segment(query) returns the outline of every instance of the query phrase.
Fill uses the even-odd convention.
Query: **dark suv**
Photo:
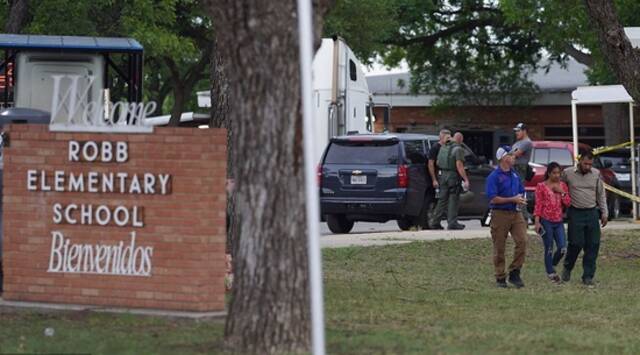
[[[414,226],[426,225],[430,187],[431,183],[426,167],[428,144],[426,135],[414,134],[372,134],[370,135],[351,135],[332,138],[325,151],[318,169],[318,177],[320,188],[321,216],[333,233],[348,233],[352,228],[355,221],[384,222],[396,219],[401,230],[407,230]]]

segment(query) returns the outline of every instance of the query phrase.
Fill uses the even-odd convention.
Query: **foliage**
[[[595,32],[589,22],[582,0],[507,0],[493,1],[479,0],[431,1],[409,0],[338,0],[327,20],[325,35],[338,35],[344,38],[358,56],[367,64],[376,59],[388,66],[395,66],[402,60],[407,60],[412,74],[412,91],[440,95],[441,102],[452,104],[473,101],[478,103],[510,101],[517,104],[530,102],[537,89],[529,79],[531,72],[548,69],[553,63],[566,64],[571,55],[588,66],[587,76],[593,84],[609,84],[615,82],[600,52]],[[638,25],[640,21],[640,2],[633,0],[616,0],[623,25]],[[505,98],[504,93],[512,94]]]
[[[213,38],[212,23],[203,13],[199,0],[105,0],[83,1],[55,0],[32,0],[29,6],[30,18],[23,33],[34,34],[119,37],[132,37],[139,41],[145,49],[145,99],[157,101],[160,106],[167,103],[172,104],[173,100],[164,100],[178,89],[191,100],[186,105],[193,110],[196,106],[196,99],[192,92],[195,87],[204,87],[208,77],[206,67],[209,54],[207,46]],[[7,1],[0,1],[0,18],[6,17]],[[180,87],[189,75],[195,78],[192,84]],[[174,71],[170,71],[168,61],[174,65]],[[203,60],[206,68],[201,68]],[[118,62],[120,58],[112,58]]]
[[[545,0],[500,0],[500,7],[510,24],[533,31],[537,40],[549,55],[551,61],[556,61],[564,64],[573,53],[577,54],[576,60],[580,61],[580,57],[586,56],[587,62],[583,63],[589,67],[586,73],[591,83],[595,85],[618,84],[616,79],[606,63],[600,49],[596,32],[587,14],[583,0],[567,0],[563,1]],[[633,0],[615,0],[622,26],[636,26],[640,24],[640,2]]]
[[[506,100],[516,104],[529,102],[537,88],[528,80],[528,76],[534,71],[540,59],[540,47],[532,32],[508,25],[496,3],[481,0],[431,1],[409,0],[376,0],[371,2],[362,0],[339,0],[327,19],[325,34],[337,34],[344,37],[361,59],[370,62],[371,58],[380,57],[385,65],[393,66],[403,59],[407,61],[412,73],[412,91],[437,94],[443,102],[470,102],[480,104]]]

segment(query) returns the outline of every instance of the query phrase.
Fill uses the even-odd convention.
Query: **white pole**
[[[573,138],[573,142],[574,158],[577,158],[579,150],[578,143],[578,133],[577,112],[577,105],[575,100],[572,100],[572,122]],[[578,163],[576,160],[574,165]]]
[[[635,153],[636,146],[635,145],[634,119],[633,106],[633,101],[629,105],[629,120],[630,124],[631,158],[631,168],[632,190],[632,195],[637,197],[637,183]],[[633,200],[632,205],[633,207],[632,212],[633,216],[633,220],[636,221],[638,216],[637,205]]]
[[[313,40],[311,0],[297,0],[300,50],[301,82],[301,90],[303,110],[303,134],[306,202],[306,210],[308,230],[308,245],[312,330],[312,339],[313,355],[325,355],[324,317],[323,310],[323,293],[319,231],[319,200],[318,187],[316,183],[314,147],[312,100],[312,72]]]

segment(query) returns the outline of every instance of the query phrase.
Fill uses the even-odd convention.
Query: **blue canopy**
[[[22,49],[74,51],[93,52],[143,52],[143,47],[139,42],[131,38],[88,37],[82,36],[56,36],[34,35],[6,34],[0,34],[0,49]]]

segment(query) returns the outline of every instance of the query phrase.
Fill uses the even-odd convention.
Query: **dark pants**
[[[515,243],[515,248],[513,260],[508,268],[508,272],[521,269],[524,263],[526,254],[527,233],[526,230],[527,226],[521,212],[497,210],[492,210],[492,218],[490,223],[493,246],[493,256],[495,275],[497,279],[502,279],[506,277],[505,268],[505,257],[506,241],[510,233]]]
[[[593,279],[596,269],[596,260],[599,252],[601,232],[599,223],[600,217],[599,211],[596,208],[583,210],[570,207],[568,211],[569,224],[568,229],[568,248],[564,263],[564,267],[569,271],[573,269],[580,251],[584,249],[583,264],[583,279]]]
[[[545,232],[542,238],[544,245],[544,257],[545,267],[547,274],[551,274],[555,273],[554,266],[558,264],[560,260],[566,253],[566,246],[564,226],[562,222],[552,222],[544,219],[540,219],[541,224],[545,231]],[[556,249],[554,254],[554,240],[556,245]]]
[[[440,195],[431,218],[430,225],[439,225],[446,208],[448,226],[450,226],[458,224],[458,214],[460,191],[461,187],[460,184],[461,180],[455,171],[442,171],[439,180]]]

